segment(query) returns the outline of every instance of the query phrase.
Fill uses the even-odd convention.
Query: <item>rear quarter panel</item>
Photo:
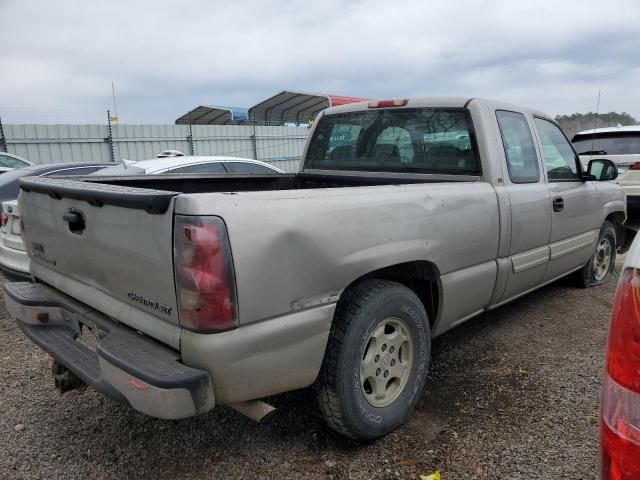
[[[245,324],[336,302],[345,288],[359,277],[381,268],[409,261],[425,260],[435,263],[443,278],[455,272],[462,279],[461,271],[470,267],[486,264],[485,268],[471,270],[482,277],[482,295],[469,294],[470,301],[487,305],[495,280],[495,259],[498,249],[499,219],[496,195],[491,185],[485,182],[400,185],[349,188],[191,195],[179,196],[176,201],[176,214],[215,215],[223,218],[228,228],[237,280],[240,323]],[[472,307],[464,308],[467,296],[464,291],[453,290],[444,301],[455,306],[450,315],[458,316]]]

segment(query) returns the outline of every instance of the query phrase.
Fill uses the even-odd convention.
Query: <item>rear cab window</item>
[[[305,161],[305,169],[434,174],[481,175],[481,165],[474,142],[472,121],[468,112],[461,108],[412,108],[408,109],[381,109],[326,115],[321,118],[310,141]]]

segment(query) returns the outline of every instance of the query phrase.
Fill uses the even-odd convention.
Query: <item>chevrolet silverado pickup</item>
[[[362,102],[328,109],[319,114],[311,130],[299,173],[259,176],[172,175],[62,179],[30,178],[22,180],[19,201],[24,241],[30,257],[32,282],[5,283],[6,305],[22,332],[54,358],[54,381],[61,392],[87,384],[107,396],[154,417],[176,419],[202,414],[219,405],[228,405],[258,420],[272,411],[264,397],[313,385],[321,412],[331,429],[362,442],[381,436],[402,425],[420,397],[429,367],[432,338],[487,310],[493,309],[572,272],[585,288],[610,281],[626,218],[624,191],[614,182],[618,170],[610,160],[594,159],[585,172],[574,149],[556,123],[543,112],[487,100],[468,98],[426,98]]]

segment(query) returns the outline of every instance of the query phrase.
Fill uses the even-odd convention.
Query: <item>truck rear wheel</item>
[[[606,284],[611,279],[612,273],[615,267],[616,251],[616,231],[614,225],[607,221],[605,221],[599,234],[594,253],[587,264],[578,272],[581,286],[585,288],[595,286]]]
[[[425,308],[415,293],[403,285],[395,282],[373,279],[363,281],[346,291],[337,307],[323,364],[315,387],[321,412],[329,427],[341,434],[360,441],[372,440],[390,432],[402,424],[411,412],[419,398],[426,379],[430,356],[430,328]]]

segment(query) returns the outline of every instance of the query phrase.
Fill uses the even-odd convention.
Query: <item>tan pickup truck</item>
[[[382,436],[403,423],[420,397],[428,372],[432,337],[572,272],[584,287],[609,282],[617,249],[622,244],[626,214],[624,192],[613,182],[618,172],[610,160],[592,160],[586,173],[570,143],[552,119],[541,112],[487,100],[467,98],[428,98],[364,102],[327,109],[318,116],[310,133],[300,173],[262,176],[174,175],[23,180],[19,204],[33,282],[5,283],[5,303],[26,336],[54,357],[54,378],[61,392],[87,383],[102,393],[147,414],[162,418],[183,418],[204,413],[223,403],[258,419],[272,410],[261,398],[314,385],[321,412],[332,429],[361,441]]]

